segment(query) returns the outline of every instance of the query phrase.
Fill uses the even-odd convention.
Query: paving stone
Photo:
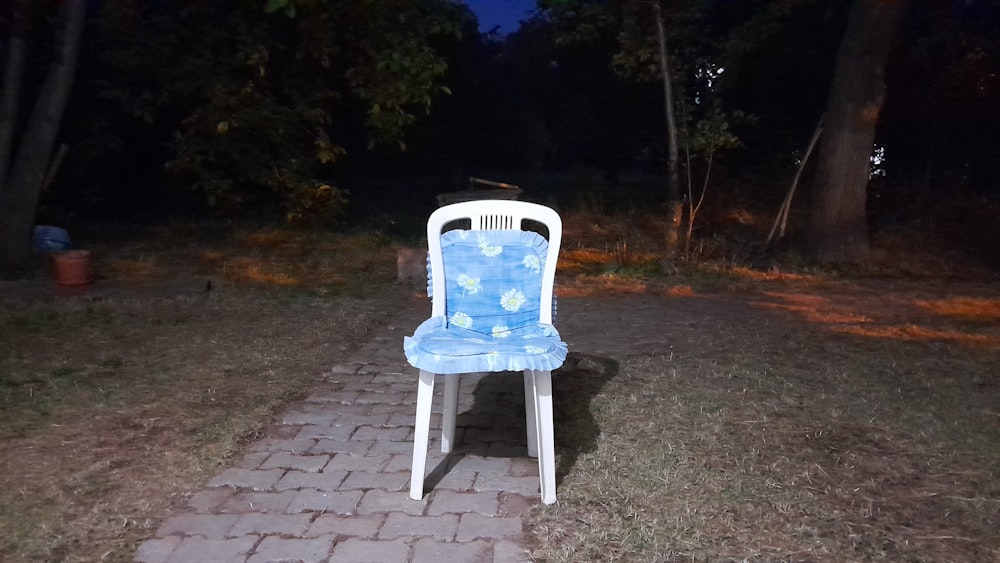
[[[382,404],[375,403],[368,405],[371,410],[372,414],[393,414],[409,412],[415,412],[414,408],[406,405],[396,404]],[[436,408],[435,411],[440,412],[440,408]]]
[[[490,491],[509,492],[519,494],[528,495],[539,494],[540,488],[539,476],[527,477],[513,477],[505,475],[498,475],[490,473],[478,473],[473,488],[477,491]]]
[[[260,468],[266,470],[266,469],[279,468],[303,471],[313,473],[319,472],[330,460],[330,456],[324,455],[301,455],[285,452],[277,452],[270,455],[268,459],[261,464]]]
[[[368,516],[344,516],[329,514],[321,514],[311,525],[305,536],[312,537],[327,535],[332,535],[340,537],[350,537],[366,539],[371,539],[375,537],[385,519],[385,514],[376,514]]]
[[[270,439],[259,441],[251,446],[251,451],[265,454],[273,452],[287,452],[295,454],[304,454],[310,451],[316,443],[316,440],[311,438],[304,438],[300,439]],[[267,459],[266,454],[261,458],[261,462]]]
[[[361,415],[372,414],[372,405],[334,404],[322,402],[316,402],[314,403],[307,403],[311,408],[320,409],[326,412],[336,414],[338,418],[347,414]],[[333,423],[337,420],[331,420],[327,423]],[[311,398],[305,400],[309,402]]]
[[[265,563],[291,561],[299,563],[320,563],[326,561],[330,554],[334,541],[333,537],[322,537],[311,539],[286,539],[275,537],[265,537],[257,547],[255,554],[248,559],[246,563]]]
[[[509,474],[512,463],[511,459],[507,458],[498,458],[484,457],[472,455],[464,455],[457,459],[448,470],[451,472],[465,472],[488,473],[504,475]]]
[[[415,371],[411,373],[404,372],[401,370],[394,372],[389,371],[378,374],[372,379],[373,383],[396,384],[406,384],[410,385],[411,389],[415,388],[418,380],[418,375]]]
[[[497,493],[487,492],[459,492],[444,490],[434,492],[427,511],[427,515],[437,515],[447,513],[463,513],[476,512],[488,516],[493,516],[498,513],[499,501]]]
[[[333,367],[306,401],[294,405],[266,438],[251,445],[251,452],[188,500],[189,512],[166,520],[153,537],[140,545],[135,557],[139,563],[303,561],[329,562],[400,561],[527,563],[532,558],[524,546],[523,515],[538,504],[538,460],[526,457],[522,375],[518,374],[463,377],[455,451],[450,456],[439,452],[443,384],[437,387],[427,463],[426,495],[422,502],[408,498],[416,390],[416,371],[405,363],[399,344],[401,332],[375,335],[350,361]],[[413,314],[413,327],[426,316]]]
[[[403,426],[411,428],[415,426],[415,412],[408,412],[406,413],[399,413],[391,415],[386,424],[387,426],[398,427],[403,427]],[[435,429],[440,428],[441,417],[432,415],[431,420],[431,428]]]
[[[361,394],[354,400],[359,404],[385,404],[394,405],[403,404],[407,401],[408,393],[364,393],[366,394]]]
[[[481,432],[490,432],[495,431],[495,427],[497,426],[496,417],[493,413],[474,414],[460,411],[456,422],[458,426],[467,428],[471,430],[475,429]],[[505,433],[500,436],[505,436],[507,432],[511,432],[509,428],[505,428],[501,431]],[[523,426],[523,421],[520,426]],[[518,426],[515,423],[515,428]]]
[[[275,489],[281,490],[310,488],[325,491],[334,491],[338,489],[343,481],[348,475],[348,471],[338,470],[324,471],[320,473],[308,473],[300,471],[288,471],[275,486]]]
[[[363,393],[385,393],[389,391],[389,385],[380,383],[356,381],[344,384],[343,391]]]
[[[346,392],[338,390],[321,390],[309,396],[307,401],[311,402],[337,403],[349,405],[355,403],[359,395],[357,392]]]
[[[371,451],[376,451],[389,454],[412,454],[413,448],[412,440],[402,441],[396,441],[378,440],[372,447]],[[440,439],[431,440],[428,447],[429,452],[440,452]]]
[[[407,383],[394,383],[389,385],[389,392],[394,393],[399,393],[414,394],[416,387],[415,382],[419,376],[415,373],[407,377],[412,380]]]
[[[336,422],[337,425],[372,426],[384,426],[389,420],[392,415],[388,413],[370,414],[344,414],[339,417]]]
[[[245,561],[248,554],[259,540],[258,536],[243,536],[239,538],[222,540],[218,539],[209,539],[194,537],[185,538],[175,550],[167,563],[198,563],[239,562]]]
[[[459,542],[466,542],[478,539],[521,538],[523,534],[523,523],[520,517],[489,517],[474,513],[468,513],[461,516],[456,539]]]
[[[305,489],[298,492],[286,509],[287,513],[292,514],[303,512],[321,512],[348,515],[356,512],[363,493],[358,491],[331,492],[312,489]]]
[[[353,425],[338,425],[334,424],[325,426],[317,425],[304,425],[295,439],[321,439],[344,440],[350,439],[357,427]]]
[[[259,491],[272,489],[274,485],[281,477],[284,473],[284,469],[256,470],[251,470],[239,468],[231,468],[209,481],[208,487],[219,487],[228,486],[240,488],[247,488]]]
[[[441,541],[449,542],[455,539],[459,523],[458,515],[450,514],[438,516],[414,516],[395,512],[389,514],[378,535],[378,539],[393,539],[401,537],[410,537],[429,536]]]
[[[343,453],[358,456],[362,456],[371,448],[375,441],[355,441],[339,440],[321,439],[316,442],[310,453],[323,453],[328,454]]]
[[[391,456],[384,454],[358,456],[347,454],[335,454],[327,465],[326,469],[330,471],[342,470],[349,471],[377,471],[387,463]]]
[[[412,464],[412,455],[396,454],[391,456],[389,460],[381,470],[385,472],[389,472],[410,471]],[[426,467],[435,467],[437,463],[429,454],[426,463]]]
[[[486,457],[505,458],[527,457],[527,449],[526,444],[516,444],[502,441],[489,443],[488,447],[485,454]]]
[[[239,514],[251,511],[255,512],[279,514],[284,513],[290,503],[296,495],[296,491],[272,492],[252,492],[240,491],[233,495],[219,509],[219,513]]]
[[[268,535],[302,536],[310,525],[311,516],[307,514],[290,515],[286,514],[272,514],[248,513],[240,516],[228,534],[231,538],[246,535],[255,534],[263,536]]]
[[[406,441],[412,431],[412,428],[402,427],[391,427],[359,426],[352,438],[358,440],[398,441]]]
[[[494,543],[494,563],[531,563],[533,560],[529,551],[520,544],[515,542],[502,540]]]
[[[137,563],[164,563],[168,560],[175,549],[181,542],[183,538],[180,536],[175,535],[162,538],[155,538],[144,541],[138,548],[134,556]]]
[[[188,499],[187,504],[190,507],[197,513],[209,513],[214,511],[228,501],[234,493],[233,489],[227,488],[213,488],[200,491],[194,494]]]
[[[364,493],[357,510],[359,514],[368,514],[388,512],[401,512],[412,515],[422,514],[426,505],[426,501],[416,501],[409,498],[407,492],[391,492],[375,489]]]
[[[468,543],[441,543],[429,538],[425,538],[417,541],[414,546],[414,554],[411,563],[440,563],[444,561],[453,561],[467,563],[491,562],[493,560],[491,547],[487,542],[479,541]]]
[[[476,477],[476,473],[449,473],[443,475],[439,481],[433,484],[433,491],[447,490],[458,491],[471,491]],[[425,486],[430,486],[431,484],[425,481]]]
[[[384,563],[409,561],[409,547],[403,540],[383,541],[367,540],[352,538],[337,544],[334,548],[329,563]]]
[[[266,460],[269,454],[266,452],[253,452],[247,454],[241,459],[232,466],[239,469],[257,469],[264,460]]]
[[[527,436],[526,431],[521,428],[516,429],[499,427],[495,428],[479,428],[469,427],[466,432],[465,439],[470,442],[482,442],[491,443],[500,442],[514,445],[523,446],[522,455],[526,452]]]
[[[402,490],[409,485],[410,473],[402,473],[398,472],[392,473],[382,473],[362,471],[352,471],[340,486],[338,490],[353,490],[382,489],[390,491],[398,491]]]
[[[227,537],[228,532],[238,519],[238,515],[188,514],[182,514],[170,518],[163,523],[157,531],[157,536],[162,537],[178,534],[203,536],[207,538],[219,539]]]
[[[288,425],[304,425],[308,424],[315,425],[326,425],[331,423],[338,415],[332,410],[332,406],[327,409],[320,409],[305,411],[290,412],[285,414],[282,418],[281,424]]]

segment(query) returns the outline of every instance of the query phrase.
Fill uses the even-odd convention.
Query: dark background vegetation
[[[521,184],[526,199],[602,212],[659,211],[664,202],[666,135],[660,84],[624,79],[610,64],[620,47],[616,33],[598,32],[584,41],[570,41],[542,10],[508,36],[478,32],[474,14],[464,5],[445,15],[455,28],[423,36],[448,68],[435,80],[451,91],[433,90],[428,100],[407,100],[414,123],[371,124],[371,100],[347,94],[346,75],[352,50],[393,35],[375,28],[337,41],[352,20],[317,20],[311,36],[303,31],[322,2],[299,2],[295,15],[266,11],[262,2],[132,2],[121,0],[91,5],[75,82],[59,139],[70,148],[54,182],[42,196],[36,223],[68,227],[159,223],[179,220],[291,222],[340,229],[377,229],[394,236],[415,237],[437,193],[467,189],[469,175]],[[915,237],[933,237],[999,265],[997,213],[1000,208],[1000,2],[910,0],[886,70],[887,93],[876,140],[885,157],[873,176],[868,207],[873,234],[893,230]],[[728,123],[741,144],[714,159],[705,220],[695,237],[726,237],[731,227],[712,219],[737,208],[773,217],[826,104],[836,50],[844,32],[850,3],[815,0],[790,1],[778,16],[762,17],[774,3],[741,0],[700,3],[698,21],[675,22],[672,55],[687,64],[678,70],[680,99],[753,117]],[[46,67],[48,13],[38,12],[26,84],[38,84]],[[327,163],[316,159],[315,131],[296,132],[314,106],[325,108],[320,124],[335,151]],[[708,90],[694,73],[709,63],[725,69]],[[794,214],[784,249],[795,249],[804,216]],[[322,44],[333,61],[323,65],[303,54]],[[696,157],[687,171],[696,183],[703,177],[704,161]],[[806,205],[810,177],[807,167],[795,209]],[[338,197],[317,190],[327,184]]]

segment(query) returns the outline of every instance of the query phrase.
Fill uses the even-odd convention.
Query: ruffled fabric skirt
[[[437,374],[453,374],[479,372],[519,371],[528,370],[551,371],[561,366],[565,360],[568,349],[554,326],[542,323],[489,334],[473,331],[448,323],[446,317],[432,317],[421,324],[415,331],[412,337],[404,337],[404,350],[407,360],[412,366]]]

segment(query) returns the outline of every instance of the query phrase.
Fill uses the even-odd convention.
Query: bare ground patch
[[[655,244],[615,222],[569,219],[560,277],[559,326],[575,355],[556,382],[560,503],[534,509],[525,517],[541,561],[775,560],[806,561],[883,560],[944,561],[998,560],[1000,519],[1000,381],[1000,305],[992,285],[890,279],[849,281],[818,273],[786,274],[733,268],[706,276],[657,276]],[[206,233],[174,229],[130,243],[94,247],[98,283],[80,292],[54,292],[49,285],[4,286],[0,298],[0,560],[125,561],[170,511],[239,456],[288,402],[299,398],[368,336],[366,328],[388,321],[408,292],[393,284],[395,251],[376,235],[345,236],[265,230]]]
[[[599,434],[560,478],[558,507],[537,507],[532,524],[540,560],[561,561],[783,560],[788,561],[903,560],[912,561],[988,561],[1000,558],[1000,434],[999,323],[992,321],[997,301],[986,286],[864,283],[838,283],[820,289],[782,285],[751,293],[592,299],[563,303],[565,336],[582,348],[621,358],[614,376],[601,383],[599,393],[579,391],[600,374],[582,367],[557,380],[557,411],[570,416],[557,423],[565,451],[575,451],[574,434],[560,431],[583,423],[599,427]],[[583,400],[590,402],[586,418],[570,407]],[[588,337],[587,326],[602,326],[601,337]]]
[[[96,251],[98,283],[76,291],[54,290],[48,282],[5,285],[0,300],[0,498],[0,561],[130,561],[138,543],[152,534],[159,522],[210,478],[240,458],[248,442],[260,436],[284,405],[305,395],[333,365],[345,361],[372,328],[387,321],[402,290],[392,285],[394,256],[390,248],[364,239],[265,232],[237,233],[214,244],[193,240],[156,238]]]

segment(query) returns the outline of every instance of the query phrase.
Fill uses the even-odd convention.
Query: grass
[[[374,237],[268,231],[234,231],[199,244],[200,234],[179,229],[132,241],[96,246],[94,271],[103,279],[80,294],[54,294],[47,284],[5,285],[0,308],[0,402],[0,560],[91,561],[131,561],[133,551],[184,498],[240,455],[248,442],[261,435],[275,413],[304,393],[366,337],[368,326],[386,321],[402,290],[392,283],[394,258],[391,248]]]
[[[615,342],[615,353],[597,354],[597,344],[576,349],[571,376],[556,378],[559,505],[532,509],[524,518],[536,541],[534,556],[545,561],[795,560],[996,560],[1000,551],[1000,452],[1000,388],[996,373],[1000,343],[1000,303],[990,288],[949,278],[901,276],[902,267],[844,274],[805,268],[757,268],[734,256],[683,266],[671,276],[661,274],[658,218],[632,213],[613,215],[565,213],[564,251],[560,260],[560,299],[587,303],[579,317],[566,316],[565,335]],[[46,283],[2,286],[0,306],[0,560],[130,561],[135,549],[185,498],[241,455],[249,442],[267,432],[268,422],[366,339],[368,326],[387,321],[410,289],[395,285],[395,250],[383,235],[231,228],[214,230],[182,225],[92,245],[99,283],[76,294],[54,293]],[[897,256],[911,272],[927,262]]]
[[[994,297],[930,296],[922,283],[898,283],[891,294],[878,292],[879,299],[894,298],[894,305],[879,308],[863,300],[854,306],[869,310],[867,319],[834,317],[847,302],[825,287],[787,287],[782,296],[797,295],[813,307],[787,307],[787,299],[714,293],[644,301],[642,309],[630,311],[632,324],[655,326],[655,318],[679,317],[684,322],[667,322],[657,345],[636,346],[598,393],[578,387],[576,377],[589,378],[586,369],[557,380],[557,412],[573,412],[570,405],[590,404],[589,413],[557,419],[557,451],[573,451],[573,427],[600,427],[600,437],[560,477],[558,506],[536,508],[529,523],[538,544],[534,554],[539,561],[860,561],[990,561],[1000,557],[1000,431],[999,324],[992,311],[1000,302]],[[570,335],[574,324],[608,319],[615,307],[591,303],[587,319],[574,319],[562,332]],[[845,324],[859,327],[909,325],[911,332],[843,330]],[[876,290],[851,281],[852,295]],[[984,287],[953,285],[950,291],[982,291]],[[992,323],[965,324],[968,316],[993,319]]]

